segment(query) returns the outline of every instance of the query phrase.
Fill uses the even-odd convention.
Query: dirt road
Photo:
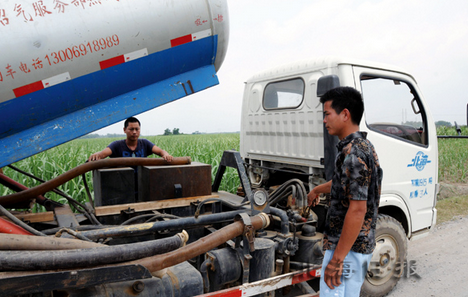
[[[408,260],[412,269],[408,270],[410,273],[401,279],[394,290],[388,295],[389,297],[426,296],[444,297],[445,296],[468,296],[468,217],[458,217],[448,222],[437,225],[435,229],[426,237],[409,243],[408,254]]]

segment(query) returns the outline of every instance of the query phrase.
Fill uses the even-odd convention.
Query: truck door
[[[374,145],[378,154],[384,174],[382,188],[381,205],[392,205],[392,201],[397,201],[406,205],[409,215],[410,230],[414,232],[431,226],[433,218],[436,191],[438,180],[438,154],[437,139],[434,122],[426,108],[415,81],[409,76],[401,73],[360,67],[353,67],[354,74],[357,81],[356,88],[362,92],[365,106],[365,110],[360,129],[368,132],[368,138]]]

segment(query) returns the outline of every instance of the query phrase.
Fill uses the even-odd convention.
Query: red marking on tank
[[[13,90],[13,91],[16,97],[24,96],[25,95],[44,89],[44,85],[43,85],[42,81],[38,81],[33,83],[14,89]]]
[[[122,55],[105,60],[100,62],[100,66],[101,70],[127,62],[138,59],[149,55],[148,54],[147,48],[144,48],[139,50],[135,51]]]
[[[125,63],[125,59],[124,55],[120,55],[120,56],[115,57],[99,62],[101,70],[114,66]]]
[[[211,36],[212,33],[210,28],[205,30],[201,31],[176,38],[171,40],[171,47],[173,47],[187,43],[200,39]]]
[[[173,39],[171,41],[171,47],[173,47],[187,43],[191,42],[192,40],[192,34],[189,34],[187,35]]]
[[[67,81],[71,79],[70,73],[66,72],[65,73],[59,74],[27,85],[13,89],[13,91],[16,97],[24,96],[25,95],[53,86]]]

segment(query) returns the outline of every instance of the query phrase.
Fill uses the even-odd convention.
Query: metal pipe
[[[150,241],[122,245],[110,246],[106,248],[95,248],[68,250],[44,251],[0,251],[0,271],[23,270],[35,270],[68,269],[82,267],[88,267],[111,264],[129,261],[172,251],[183,246],[188,239],[188,234],[185,232],[167,238]]]
[[[76,232],[92,240],[103,238],[113,238],[131,235],[151,233],[164,230],[178,230],[194,226],[205,225],[233,220],[238,213],[249,211],[245,209],[219,213],[201,216],[197,218],[191,217],[187,218],[175,219],[168,221],[162,221],[151,223],[147,223],[112,227],[94,230]],[[63,234],[64,237],[70,237],[66,234]]]
[[[280,217],[281,221],[281,233],[284,234],[289,234],[289,219],[286,212],[280,209],[274,207],[270,207],[270,213],[279,217]]]
[[[284,266],[283,268],[284,274],[286,274],[290,272],[290,257],[288,256],[283,258],[284,262]],[[292,286],[285,286],[287,287],[283,287],[282,291],[283,295],[288,295],[290,292],[292,288]]]
[[[36,236],[27,235],[7,234],[0,234],[0,250],[57,250],[76,249],[80,249],[98,247],[109,247],[106,245],[100,244],[92,242],[88,242],[74,239]]]
[[[55,237],[61,237],[64,232],[73,236],[74,238],[79,239],[85,241],[92,242],[91,240],[80,234],[79,234],[74,230],[72,230],[68,228],[61,228],[55,235]]]
[[[0,205],[7,206],[16,203],[28,200],[43,194],[86,172],[97,169],[111,167],[146,166],[178,165],[190,164],[191,161],[190,157],[178,157],[173,158],[172,162],[168,162],[161,158],[117,158],[105,159],[86,163],[78,166],[64,173],[53,179],[35,187],[16,193],[0,197]]]
[[[245,225],[243,221],[237,221],[216,231],[182,248],[168,253],[142,259],[128,263],[126,264],[136,264],[144,266],[151,272],[156,272],[165,268],[173,266],[188,260],[192,258],[207,252],[226,242],[227,241],[243,234]],[[263,213],[261,213],[251,218],[251,223],[254,230],[257,230],[265,228],[269,225],[269,219],[267,215]]]

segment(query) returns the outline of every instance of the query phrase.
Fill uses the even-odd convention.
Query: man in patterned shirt
[[[365,108],[359,91],[349,87],[339,87],[329,91],[319,100],[323,103],[324,117],[324,124],[330,135],[339,136],[338,154],[335,160],[335,168],[332,180],[313,188],[308,195],[309,205],[316,206],[319,201],[318,195],[322,193],[331,193],[331,198],[324,233],[323,245],[325,253],[322,265],[322,274],[320,284],[320,296],[359,296],[361,287],[365,278],[375,245],[375,232],[380,196],[382,173],[377,155],[373,146],[366,138],[366,132],[359,132],[359,125]],[[347,273],[343,276],[343,267],[345,263]]]

